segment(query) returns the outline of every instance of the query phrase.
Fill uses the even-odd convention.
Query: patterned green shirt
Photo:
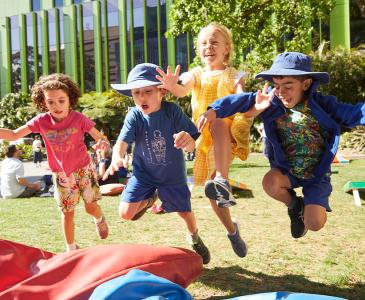
[[[278,132],[278,136],[284,151],[290,163],[291,167],[290,172],[295,176],[301,179],[314,179],[313,170],[319,161],[323,153],[325,147],[326,131],[322,128],[318,122],[313,116],[308,106],[307,101],[305,101],[286,111],[286,114],[277,119],[276,121]]]

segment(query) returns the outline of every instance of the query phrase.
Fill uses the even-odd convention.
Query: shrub
[[[328,85],[322,85],[319,90],[325,94],[335,95],[340,101],[352,104],[355,104],[359,102],[365,102],[365,50],[349,50],[338,48],[337,49],[323,53],[320,50],[312,54],[313,62],[313,69],[319,71],[328,72],[330,75],[330,81]]]
[[[350,131],[342,134],[340,142],[340,149],[351,149],[361,153],[365,153],[365,127],[361,126],[358,126]]]
[[[17,144],[17,148],[22,149],[23,153],[23,154],[21,157],[21,159],[26,160],[31,160],[33,155],[32,145],[22,144]],[[6,148],[9,144],[9,142],[7,141],[3,141],[0,145],[0,158],[1,160],[5,158],[5,154]]]
[[[30,95],[19,93],[9,93],[4,96],[0,101],[0,127],[8,128],[11,129],[15,129],[23,125],[29,120],[37,114],[32,104],[31,100]]]
[[[97,92],[90,92],[83,95],[79,100],[79,109],[88,117],[96,122],[96,128],[103,131],[106,136],[110,139],[116,139],[122,126],[129,107],[134,106],[133,100],[131,98],[124,96],[113,90],[101,93]]]

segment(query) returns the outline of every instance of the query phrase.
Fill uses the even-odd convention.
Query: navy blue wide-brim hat
[[[271,82],[274,80],[272,78],[276,76],[297,76],[306,75],[312,77],[316,81],[323,84],[327,84],[329,81],[329,74],[326,72],[312,72],[312,66],[310,57],[302,53],[296,52],[285,52],[278,55],[275,60],[270,69],[266,71],[261,72],[257,74],[255,78],[262,78]]]
[[[143,63],[135,66],[130,72],[128,76],[126,84],[111,84],[111,87],[126,96],[131,96],[131,89],[144,88],[142,87],[162,85],[158,79],[156,79],[156,75],[160,74],[155,70],[159,67],[157,65],[149,63]]]

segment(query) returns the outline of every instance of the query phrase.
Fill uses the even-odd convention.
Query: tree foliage
[[[9,93],[3,97],[0,101],[0,127],[4,128],[15,129],[23,125],[29,120],[37,114],[32,104],[30,96],[25,94],[19,93]]]
[[[329,84],[320,86],[320,91],[326,94],[335,95],[340,101],[352,104],[355,104],[359,102],[365,102],[365,50],[358,50],[354,49],[350,51],[342,48],[337,48],[333,50],[323,51],[317,51],[312,54],[312,61],[313,69],[330,73],[330,80]]]
[[[312,36],[314,32],[313,24],[319,20],[326,21],[334,4],[335,0],[309,0],[303,1],[285,0],[190,0],[175,0],[170,17],[172,27],[167,34],[175,36],[185,32],[190,32],[196,35],[202,27],[213,21],[221,23],[232,30],[236,53],[248,53],[247,60],[253,60],[257,65],[269,66],[274,55],[285,50],[308,53],[311,49]]]
[[[116,139],[123,124],[125,116],[128,110],[128,107],[135,106],[131,98],[126,97],[115,91],[112,90],[104,93],[95,92],[85,93],[79,100],[79,109],[88,117],[96,122],[96,126],[99,130],[103,130],[104,134],[106,134],[109,139]]]

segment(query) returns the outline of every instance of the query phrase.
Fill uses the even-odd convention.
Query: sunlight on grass
[[[210,249],[212,258],[197,281],[188,287],[188,291],[197,299],[224,299],[243,295],[280,290],[331,295],[351,299],[365,299],[365,241],[364,236],[365,202],[361,208],[355,206],[351,195],[343,192],[342,187],[349,180],[359,181],[363,179],[365,168],[365,160],[358,160],[340,167],[334,167],[335,173],[332,177],[333,189],[330,201],[333,212],[328,214],[328,220],[325,228],[318,232],[310,232],[303,238],[296,240],[291,237],[287,213],[284,205],[268,197],[262,190],[261,179],[269,168],[267,160],[261,155],[252,155],[245,163],[235,159],[230,175],[231,178],[243,182],[251,189],[251,193],[235,191],[238,204],[231,209],[232,215],[238,219],[242,235],[248,244],[248,257],[241,259],[233,253],[223,227],[213,213],[201,187],[194,188],[192,195],[192,206],[197,218],[200,235]],[[98,240],[92,218],[86,214],[81,203],[77,206],[75,219],[76,229],[76,242],[83,247],[90,247],[98,244],[135,243],[183,247],[189,248],[186,239],[186,230],[182,220],[175,214],[155,215],[148,213],[136,223],[118,220],[117,210],[120,197],[104,197],[100,203],[109,224],[110,234],[107,240]],[[0,237],[54,252],[62,252],[65,248],[60,223],[60,216],[53,198],[34,198],[30,199],[20,199],[0,200]],[[187,167],[191,170],[193,163],[189,162]]]

